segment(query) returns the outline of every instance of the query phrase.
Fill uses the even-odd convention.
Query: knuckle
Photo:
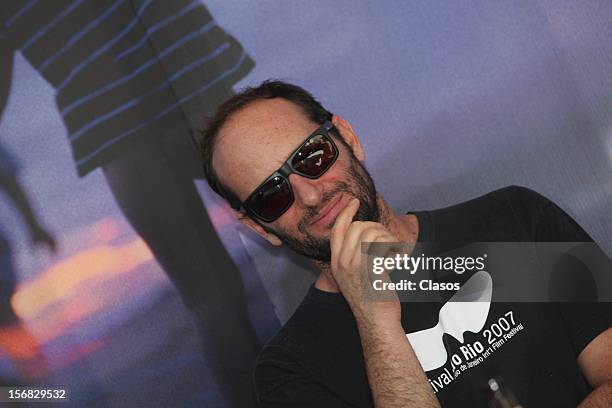
[[[362,222],[369,227],[373,228],[384,229],[386,228],[380,223],[371,221],[369,221]]]
[[[397,241],[395,237],[392,235],[388,233],[382,233],[384,234],[380,234],[378,238],[380,241],[381,242],[395,242]]]
[[[364,222],[362,221],[353,221],[350,226],[350,228],[356,229],[360,229],[363,228]]]
[[[389,242],[388,240],[384,235],[378,234],[373,238],[373,242],[380,243],[385,243]]]
[[[338,260],[338,265],[339,269],[344,270],[346,270],[350,268],[350,259],[347,259],[347,257],[342,257],[342,258]]]
[[[355,234],[361,235],[363,228],[362,222],[358,221],[355,221],[351,223],[347,231],[347,235],[350,234],[352,235]]]
[[[375,242],[378,237],[380,236],[380,232],[374,229],[370,229],[365,231],[362,235],[362,242]]]

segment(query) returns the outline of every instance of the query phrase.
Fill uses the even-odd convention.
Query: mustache
[[[339,182],[334,189],[324,193],[319,204],[314,207],[308,207],[305,209],[305,213],[302,218],[298,223],[298,230],[304,233],[307,229],[307,226],[311,224],[314,219],[319,215],[320,211],[340,193],[347,193],[354,197],[353,193],[350,189],[349,185],[345,182]]]

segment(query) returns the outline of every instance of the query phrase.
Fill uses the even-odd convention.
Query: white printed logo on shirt
[[[431,328],[406,334],[424,371],[428,374],[429,381],[436,394],[466,372],[482,363],[505,345],[524,329],[523,323],[517,320],[513,310],[509,310],[497,318],[492,320],[489,326],[485,327],[489,314],[492,295],[492,279],[489,273],[485,271],[481,271],[474,274],[442,307],[439,312],[438,324]],[[455,338],[461,345],[450,357],[442,340],[445,333]],[[477,333],[483,336],[466,342],[463,335],[467,332]],[[434,374],[433,370],[445,367],[441,371]]]
[[[490,274],[485,271],[479,271],[472,276],[442,307],[439,312],[439,319],[437,325],[428,329],[406,334],[425,372],[442,367],[447,361],[448,357],[446,349],[442,340],[444,332],[450,335],[460,342],[464,342],[464,333],[468,331],[476,333],[481,331],[484,326],[488,316],[492,294],[492,280]]]

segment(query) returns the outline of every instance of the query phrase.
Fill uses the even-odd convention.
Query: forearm
[[[587,397],[577,408],[606,408],[612,406],[612,380],[609,380],[601,385],[590,393]]]
[[[363,277],[362,273],[365,269],[365,259],[362,255],[362,243],[375,243],[398,244],[399,240],[380,223],[361,221],[352,221],[359,207],[359,201],[355,198],[339,214],[332,229],[330,241],[331,257],[330,267],[331,279],[347,301],[356,320],[362,346],[368,379],[375,405],[379,408],[408,407],[419,407],[431,408],[440,406],[434,394],[431,386],[406,336],[401,323],[401,305],[395,295],[393,301],[377,302],[368,301],[372,294],[363,292]]]
[[[405,334],[400,322],[392,322],[384,321],[380,322],[360,316],[357,319],[370,387],[376,407],[440,407],[439,403]]]

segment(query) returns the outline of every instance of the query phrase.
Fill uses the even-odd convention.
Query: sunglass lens
[[[251,196],[246,204],[252,211],[265,221],[270,222],[282,215],[292,203],[293,197],[287,180],[283,177],[275,176],[269,180],[262,186]]]
[[[323,135],[313,135],[293,157],[291,164],[295,171],[304,175],[311,177],[318,177],[326,171],[336,158],[337,152],[334,145],[328,138]]]

